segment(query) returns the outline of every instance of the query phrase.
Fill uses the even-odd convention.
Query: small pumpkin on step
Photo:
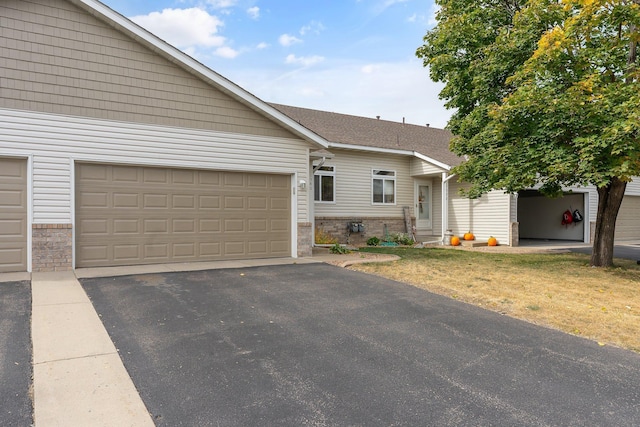
[[[497,246],[498,244],[498,242],[496,238],[492,236],[490,238],[489,236],[488,243],[487,241],[488,246]]]

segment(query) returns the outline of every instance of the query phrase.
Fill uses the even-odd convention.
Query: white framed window
[[[396,202],[395,198],[396,188],[396,172],[389,170],[380,170],[372,169],[372,204],[395,204]]]
[[[314,199],[316,202],[329,203],[335,203],[335,166],[329,165],[322,165],[314,174]]]

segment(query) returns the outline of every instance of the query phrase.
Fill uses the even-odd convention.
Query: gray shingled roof
[[[330,142],[387,149],[414,151],[445,164],[452,166],[459,164],[463,159],[449,150],[449,142],[453,135],[447,130],[383,120],[309,109],[270,103],[270,105]]]

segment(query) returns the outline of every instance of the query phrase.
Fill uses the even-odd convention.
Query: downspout
[[[441,238],[442,244],[446,244],[445,239],[446,232],[448,229],[448,211],[449,189],[448,180],[456,176],[456,174],[448,175],[447,172],[443,172],[442,175],[441,193],[442,201],[442,218],[441,225],[442,223],[441,232]]]

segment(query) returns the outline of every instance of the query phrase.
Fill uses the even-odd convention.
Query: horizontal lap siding
[[[403,206],[413,206],[414,200],[414,194],[413,178],[409,177],[410,158],[405,156],[352,151],[348,150],[330,149],[336,157],[327,160],[325,164],[335,166],[336,176],[336,203],[315,203],[315,215],[319,217],[398,217],[403,218]],[[396,170],[396,205],[372,205],[372,169]]]
[[[640,196],[634,196],[626,195],[622,202],[616,223],[615,235],[615,239],[618,240],[640,239]]]
[[[0,75],[1,85],[0,108],[17,109],[113,120],[277,137],[293,138],[292,134],[282,127],[210,85],[201,78],[189,72],[67,1],[57,0],[6,0],[0,3]]]
[[[510,208],[509,203],[510,195],[497,191],[493,191],[477,199],[469,199],[459,195],[459,190],[465,185],[457,182],[453,178],[450,182],[449,217],[449,227],[457,236],[469,231],[475,234],[477,239],[484,240],[491,236],[496,237],[502,244],[507,244],[509,240]]]
[[[626,195],[635,196],[640,196],[640,178],[635,176],[634,180],[628,183],[627,186],[625,193]]]
[[[442,183],[441,179],[432,179],[432,235],[441,235],[442,231]]]
[[[417,158],[411,158],[411,168],[410,175],[416,177],[422,175],[426,175],[441,174],[444,170]]]
[[[625,194],[618,216],[616,227],[616,239],[622,240],[627,239],[640,239],[640,179],[636,178],[635,180],[628,183]]]
[[[298,179],[308,180],[307,151],[308,144],[301,140],[228,134],[201,130],[176,128],[68,117],[18,111],[0,110],[0,143],[5,154],[20,155],[36,153],[33,157],[33,195],[34,223],[70,223],[72,218],[71,167],[73,160],[121,164],[131,164],[178,167],[217,170],[228,170],[285,174],[298,173]],[[298,193],[298,221],[309,222],[306,206],[307,191]]]

